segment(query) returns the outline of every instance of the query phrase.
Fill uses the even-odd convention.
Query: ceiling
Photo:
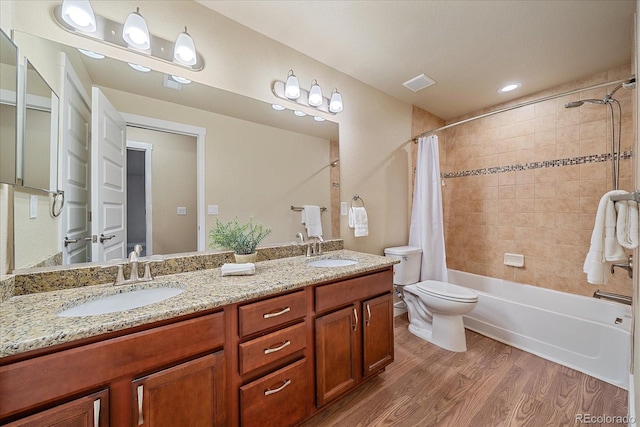
[[[241,1],[196,0],[202,4],[232,19],[398,99],[420,107],[444,119],[449,119],[630,63],[632,54],[635,0],[598,0],[418,1],[245,0]],[[437,81],[434,85],[415,93],[404,87],[402,83],[422,73]],[[509,82],[519,82],[523,87],[508,94],[498,93],[497,89]]]

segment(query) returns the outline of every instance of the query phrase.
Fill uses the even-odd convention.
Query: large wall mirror
[[[18,51],[16,46],[4,32],[0,29],[0,183],[16,184],[16,158],[17,136],[17,83],[18,75],[17,71],[18,57]]]
[[[91,177],[96,168],[95,150],[91,137],[96,132],[92,93],[96,87],[126,122],[127,156],[124,180],[116,173],[109,185],[118,185],[123,180],[127,187],[126,222],[128,231],[127,246],[113,257],[121,257],[134,243],[143,243],[147,255],[190,252],[209,248],[209,231],[218,219],[225,221],[237,217],[241,220],[253,219],[273,229],[264,245],[295,242],[295,233],[304,231],[300,213],[290,208],[310,204],[325,207],[322,220],[324,238],[339,238],[339,225],[333,216],[339,201],[338,124],[327,120],[321,123],[310,116],[296,117],[291,110],[277,111],[270,104],[197,83],[181,84],[171,77],[156,71],[139,72],[132,65],[109,58],[94,59],[82,54],[75,48],[58,44],[29,34],[15,32],[16,43],[40,70],[41,66],[34,52],[43,52],[43,57],[60,58],[59,52],[64,52],[76,78],[62,88],[61,121],[60,189],[65,191],[65,208],[56,224],[58,236],[53,248],[61,254],[64,264],[100,260],[96,258],[95,225],[101,221],[112,225],[115,211],[91,209],[101,182]],[[15,217],[15,246],[44,246],[39,236],[29,235],[24,219]],[[16,270],[37,266],[16,260]],[[50,64],[50,70],[63,70],[62,64]],[[178,126],[178,130],[166,131],[166,123]],[[112,233],[99,231],[97,236],[109,237]],[[15,203],[20,203],[20,194],[16,194]],[[65,76],[59,75],[57,81],[65,81]],[[203,148],[198,146],[200,140],[205,140]]]

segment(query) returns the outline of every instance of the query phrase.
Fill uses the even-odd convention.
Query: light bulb
[[[314,82],[311,87],[309,94],[308,103],[311,106],[317,107],[321,105],[322,105],[323,101],[322,93],[321,89],[316,80],[314,80]]]
[[[139,7],[136,12],[131,12],[124,23],[122,36],[126,43],[131,47],[141,50],[146,50],[150,49],[150,40],[149,31],[145,20],[139,13]]]
[[[300,94],[300,89],[297,77],[295,75],[292,70],[290,70],[288,76],[285,87],[285,96],[290,99],[295,99],[299,98]]]

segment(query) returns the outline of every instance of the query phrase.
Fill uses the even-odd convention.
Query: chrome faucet
[[[321,242],[324,242],[324,239],[320,236],[311,236],[307,244],[307,255],[305,256],[309,257],[315,255],[322,255],[322,247]]]
[[[113,285],[118,285],[131,284],[141,282],[150,281],[154,279],[151,274],[150,265],[152,261],[148,260],[145,264],[145,268],[143,277],[139,277],[138,266],[139,258],[142,251],[142,246],[138,244],[134,246],[134,250],[130,252],[128,260],[131,270],[129,279],[125,279],[123,271],[123,264],[118,265],[118,270],[116,279]]]

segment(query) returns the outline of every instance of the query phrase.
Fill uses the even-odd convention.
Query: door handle
[[[99,238],[100,242],[101,243],[102,243],[107,240],[109,240],[117,236],[114,234],[106,236],[103,234],[101,234]]]
[[[80,240],[79,238],[75,239],[69,239],[69,238],[65,236],[64,241],[64,247],[66,247],[70,244],[76,243]]]

